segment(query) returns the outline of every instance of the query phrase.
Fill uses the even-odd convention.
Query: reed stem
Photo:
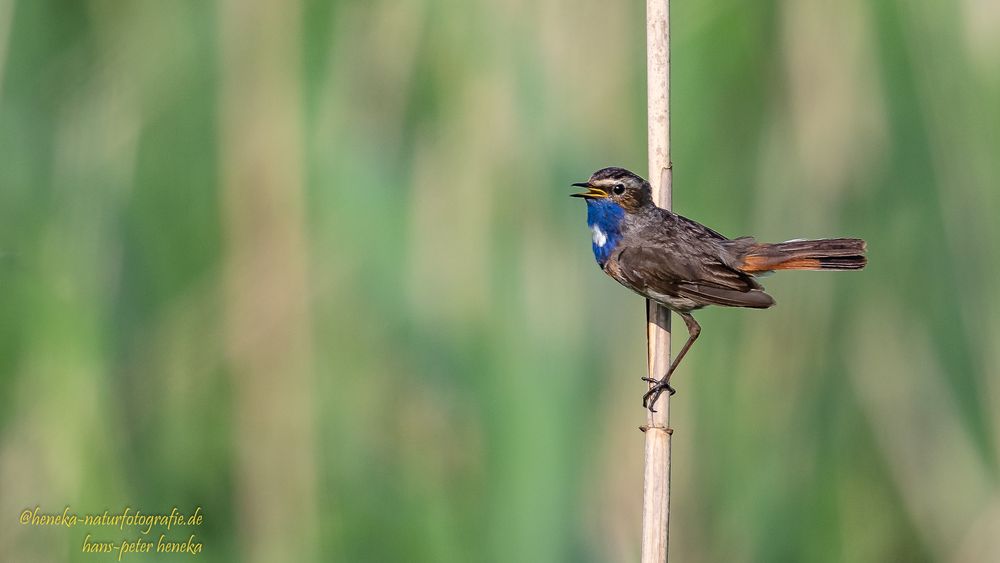
[[[672,170],[670,156],[670,138],[669,73],[670,61],[669,38],[669,0],[646,0],[647,37],[648,166],[654,201],[663,208],[671,209]],[[671,445],[672,430],[669,425],[670,395],[664,392],[656,403],[656,412],[648,412],[645,430],[642,543],[641,563],[665,563],[668,558],[668,540]],[[659,378],[666,372],[670,359],[670,327],[669,310],[658,304],[647,300],[648,375],[652,378]]]

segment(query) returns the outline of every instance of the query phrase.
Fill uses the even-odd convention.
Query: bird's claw
[[[668,382],[668,378],[658,379],[647,377],[641,377],[643,381],[654,384],[643,396],[642,405],[651,412],[657,412],[654,408],[656,402],[659,398],[663,391],[667,390],[672,397],[677,391],[671,387]]]

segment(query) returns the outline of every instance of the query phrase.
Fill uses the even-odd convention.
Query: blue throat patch
[[[625,211],[619,204],[607,199],[590,199],[586,200],[588,213],[587,220],[593,234],[593,252],[598,263],[603,266],[614,250],[621,238],[621,226],[625,216]]]

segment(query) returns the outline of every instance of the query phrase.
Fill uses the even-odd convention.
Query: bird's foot
[[[643,396],[642,405],[652,412],[656,412],[654,406],[663,391],[668,391],[671,396],[675,394],[676,390],[669,385],[668,378],[658,379],[643,376],[642,380],[654,384]]]

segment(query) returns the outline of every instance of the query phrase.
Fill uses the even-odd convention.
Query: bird
[[[655,412],[654,405],[663,392],[676,393],[668,381],[702,331],[692,312],[711,305],[765,309],[776,303],[755,278],[779,270],[858,270],[867,266],[866,241],[856,238],[838,238],[811,240],[798,239],[775,243],[761,243],[748,236],[730,239],[699,223],[655,205],[650,183],[631,171],[616,166],[595,171],[587,181],[571,184],[587,190],[570,196],[585,199],[594,257],[603,271],[626,288],[673,311],[683,319],[690,335],[662,378],[642,377],[650,385],[642,400],[643,407]]]

